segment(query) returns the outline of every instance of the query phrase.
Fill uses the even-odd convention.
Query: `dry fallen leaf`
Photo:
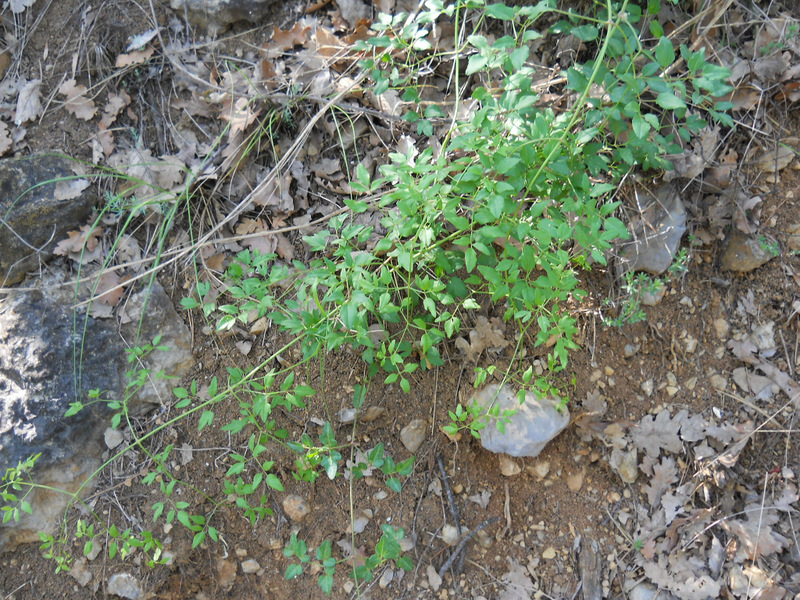
[[[122,68],[128,66],[136,65],[145,63],[153,54],[155,50],[153,46],[146,46],[144,49],[118,55],[115,64],[115,68]]]
[[[75,79],[71,79],[62,83],[58,88],[58,92],[66,97],[64,104],[66,110],[78,118],[87,121],[94,117],[97,110],[93,101],[85,96],[87,90],[86,86],[76,83]]]
[[[35,120],[41,113],[42,109],[40,97],[40,91],[41,79],[35,79],[25,83],[20,89],[17,101],[15,113],[14,122],[18,126],[24,123]]]
[[[85,225],[79,230],[68,232],[68,238],[58,243],[54,250],[54,254],[59,255],[66,255],[74,253],[80,253],[84,248],[88,252],[93,252],[98,246],[102,234],[104,230],[98,227],[93,228],[89,225]]]
[[[468,361],[475,361],[484,349],[492,349],[501,350],[507,346],[510,342],[503,337],[503,333],[502,322],[495,318],[490,321],[485,316],[481,315],[477,319],[476,326],[469,334],[470,341],[468,342],[462,337],[457,338],[455,342],[456,347],[463,353]]]
[[[71,179],[69,180],[59,181],[56,185],[54,193],[54,198],[57,200],[69,200],[79,197],[83,191],[89,186],[89,181],[85,179]]]
[[[794,149],[784,144],[780,144],[777,149],[764,152],[760,158],[756,162],[756,166],[766,173],[773,173],[782,170],[790,164],[797,154]]]
[[[659,454],[662,449],[672,453],[680,453],[682,449],[682,442],[678,434],[680,429],[680,421],[671,417],[668,410],[664,408],[654,419],[650,414],[643,417],[638,426],[631,430],[631,437],[635,445],[653,459],[657,459]]]

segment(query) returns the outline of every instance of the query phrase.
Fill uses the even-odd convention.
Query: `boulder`
[[[177,12],[179,16],[186,17],[191,24],[206,30],[212,35],[216,35],[233,23],[240,21],[248,21],[254,24],[266,15],[266,8],[277,1],[275,0],[170,0],[170,7]]]
[[[0,300],[0,474],[35,454],[41,454],[32,472],[33,481],[41,485],[84,495],[91,491],[92,482],[87,480],[103,462],[106,449],[105,434],[112,413],[104,402],[91,403],[88,390],[99,389],[104,399],[125,400],[127,387],[126,371],[139,366],[128,364],[126,349],[136,345],[139,316],[144,313],[140,346],[159,334],[168,351],[156,351],[142,358],[141,365],[152,373],[144,387],[126,401],[133,416],[143,415],[160,401],[169,398],[174,382],[154,376],[158,372],[181,377],[192,364],[190,333],[159,284],[132,296],[126,308],[133,321],[119,328],[113,320],[94,319],[72,309],[75,287],[61,284],[56,278],[43,282],[31,291],[13,291]],[[0,528],[0,551],[12,549],[20,543],[39,541],[38,531],[53,532],[70,500],[66,494],[36,488],[33,494],[25,499],[33,505],[33,515],[25,515],[17,525],[11,522]],[[64,416],[71,403],[79,400],[86,405],[80,413],[71,417]]]
[[[78,164],[63,156],[44,154],[20,158],[0,159],[0,266],[0,287],[13,285],[22,280],[27,272],[38,269],[40,263],[49,259],[56,244],[63,239],[68,231],[78,228],[86,223],[96,199],[90,187],[73,192],[75,186],[69,186],[70,178],[74,179],[76,172],[72,169]]]

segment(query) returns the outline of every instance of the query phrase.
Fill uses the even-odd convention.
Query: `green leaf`
[[[396,560],[396,565],[405,571],[409,572],[413,570],[413,560],[408,556],[403,556]]]
[[[387,487],[397,493],[400,493],[402,489],[402,484],[398,479],[394,478],[389,478],[386,482]]]
[[[202,431],[206,427],[212,423],[214,418],[214,412],[206,410],[202,414],[199,421],[198,427],[198,431]]]
[[[584,26],[574,27],[570,32],[581,40],[581,41],[588,42],[596,40],[599,36],[599,32],[598,28],[593,25],[582,25]]]
[[[657,96],[656,102],[660,107],[669,110],[687,109],[686,105],[683,100],[677,97],[674,93],[668,92],[662,92]]]
[[[666,69],[675,62],[675,52],[671,41],[666,37],[662,37],[659,42],[654,51],[657,62],[662,69]]]
[[[285,579],[288,580],[294,579],[303,573],[303,569],[302,565],[298,564],[292,564],[287,567],[285,574]]]
[[[266,484],[271,488],[277,491],[284,491],[284,488],[279,478],[274,474],[269,473],[266,477]]]
[[[475,268],[477,264],[477,254],[473,247],[468,247],[464,253],[465,261],[465,265],[467,272],[472,272]]]
[[[496,19],[509,21],[515,19],[515,12],[514,8],[501,3],[486,5],[485,11],[486,15]]]

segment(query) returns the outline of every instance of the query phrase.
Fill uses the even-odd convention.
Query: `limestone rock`
[[[518,409],[505,426],[505,434],[498,431],[496,419],[490,416],[487,426],[480,431],[482,447],[496,453],[504,453],[517,457],[527,456],[534,457],[540,453],[547,443],[562,431],[569,423],[570,417],[566,408],[557,409],[558,400],[551,398],[538,399],[535,394],[529,392],[521,406],[513,391],[509,387],[492,384],[481,389],[476,396],[476,401],[479,405],[487,408],[493,405],[499,406],[500,414],[509,409]]]
[[[75,197],[58,199],[65,194],[57,193],[58,179],[76,177],[72,168],[76,163],[64,157],[53,155],[35,155],[27,157],[0,160],[0,217],[5,223],[0,225],[0,287],[6,287],[20,282],[28,271],[37,270],[40,264],[50,258],[55,245],[65,237],[68,231],[76,229],[85,224],[97,197],[87,188]]]
[[[186,16],[191,24],[206,29],[211,35],[215,35],[223,30],[233,23],[240,21],[258,22],[262,17],[266,16],[266,9],[277,0],[169,0],[170,7],[181,17]]]
[[[310,507],[307,501],[302,496],[295,494],[289,494],[283,501],[282,506],[288,517],[295,522],[301,522],[310,512]]]
[[[776,256],[764,249],[758,241],[748,237],[738,231],[734,231],[731,235],[722,253],[720,260],[720,266],[724,269],[737,272],[748,272],[758,268]]]
[[[107,592],[129,600],[138,600],[143,597],[143,593],[141,585],[137,578],[128,573],[118,573],[110,576],[107,586]]]
[[[686,213],[678,189],[672,184],[667,184],[651,192],[642,192],[637,196],[639,215],[631,224],[632,240],[622,246],[620,254],[622,260],[623,271],[645,271],[654,275],[658,275],[666,271],[672,262],[686,228]]]
[[[110,422],[110,412],[104,402],[89,403],[89,390],[99,389],[103,398],[126,399],[126,371],[130,368],[125,350],[134,345],[145,292],[133,296],[128,306],[129,314],[136,317],[119,331],[112,321],[95,319],[72,310],[74,289],[54,279],[41,282],[33,291],[15,291],[0,299],[0,474],[35,454],[41,454],[32,472],[34,482],[73,493],[79,491],[85,495],[92,490],[86,480],[102,463],[102,455],[107,449],[105,432]],[[150,291],[141,335],[149,342],[156,333],[163,333],[160,343],[172,348],[169,352],[154,352],[142,360],[144,368],[180,377],[192,364],[190,332],[178,316],[160,285],[155,284]],[[21,543],[39,541],[37,531],[52,532],[68,503],[67,495],[38,488],[28,499],[34,507],[33,515],[24,515],[18,523],[10,522],[0,527],[0,551],[9,550]],[[136,416],[146,413],[160,398],[167,399],[174,381],[153,378],[139,393],[128,399],[129,412]],[[70,418],[63,417],[71,404],[76,401],[86,404],[81,412]]]

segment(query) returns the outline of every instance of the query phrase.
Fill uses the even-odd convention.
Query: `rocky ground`
[[[774,4],[753,10],[748,3],[711,2],[726,15],[716,22],[751,48],[769,34],[773,50],[742,65],[734,101],[737,133],[711,128],[674,162],[686,231],[679,241],[683,259],[641,309],[642,318],[611,326],[614,317],[638,314],[641,287],[627,286],[612,270],[587,272],[583,284],[592,299],[579,306],[579,344],[560,383],[569,394],[570,425],[535,458],[513,458],[488,452],[470,435],[447,436],[448,412],[473,396],[474,365],[503,367],[511,351],[482,338],[514,335],[491,320],[501,314],[493,306],[471,324],[473,355],[448,345],[443,367],[413,375],[409,394],[395,385],[371,384],[365,403],[375,417],[355,425],[340,417],[367,374],[361,358],[342,350],[297,370],[295,378],[319,390],[306,410],[278,415],[291,437],[322,434],[321,422],[332,421],[337,440],[368,449],[380,442],[396,461],[417,458],[400,494],[388,489],[377,473],[360,480],[320,478],[312,484],[293,479],[294,454],[282,448],[270,455],[285,489],[266,498],[272,514],[252,523],[233,502],[225,502],[224,475],[247,448],[247,438],[210,426],[199,431],[199,413],[160,430],[145,446],[124,452],[103,473],[87,503],[106,523],[139,530],[151,528],[158,488],[144,483],[154,468],[150,456],[172,445],[171,467],[180,480],[175,497],[210,515],[212,507],[221,539],[192,546],[193,533],[177,522],[155,525],[169,564],[150,569],[138,551],[124,561],[107,555],[109,539],[102,537],[89,557],[82,557],[83,540],[69,539],[76,560],[65,574],[33,543],[0,556],[1,598],[249,598],[322,597],[319,565],[288,581],[286,550],[295,534],[313,551],[330,539],[334,558],[357,565],[373,552],[385,523],[406,530],[400,547],[414,562],[410,572],[388,563],[358,587],[340,568],[333,581],[332,597],[399,598],[742,598],[780,599],[800,596],[800,549],[797,536],[798,410],[800,354],[800,215],[795,196],[800,188],[799,123],[792,114],[800,53],[791,34],[800,16]],[[233,163],[252,123],[267,113],[232,111],[255,64],[275,102],[287,96],[286,78],[329,94],[345,69],[332,56],[359,33],[360,2],[272,5],[257,25],[237,24],[211,41],[159,3],[36,2],[14,2],[3,13],[8,59],[2,120],[7,154],[60,150],[94,168],[115,167],[162,187],[180,189],[188,170],[204,177],[210,139],[231,124],[214,166]],[[197,199],[196,240],[210,231],[217,236],[199,254],[198,268],[213,283],[234,251],[259,242],[288,260],[304,251],[296,231],[235,241],[221,239],[302,224],[327,213],[346,184],[346,167],[330,151],[330,123],[320,120],[296,153],[289,149],[316,113],[309,108],[276,125],[272,138],[255,140],[262,152],[227,181],[204,180]],[[198,382],[201,396],[214,377],[226,382],[230,369],[259,364],[287,340],[271,327],[218,336],[199,313],[181,309],[196,274],[178,260],[159,271],[159,278],[192,332],[193,366],[181,383]],[[350,142],[378,156],[381,145],[401,132],[394,109],[363,95]],[[292,157],[285,186],[260,189],[276,146]],[[176,414],[173,402],[134,423],[138,436],[169,421]],[[241,213],[223,229],[214,229],[254,187],[263,195],[257,210]],[[152,249],[157,227],[143,218],[132,235],[142,255]],[[461,558],[439,573],[461,538],[455,526],[475,531]],[[96,318],[119,318],[126,295],[94,307]],[[50,269],[72,269],[83,259],[64,245]],[[636,190],[657,187],[643,182],[625,189],[629,222],[637,216]],[[189,231],[181,223],[167,233],[169,250],[188,242]],[[217,424],[239,418],[238,403],[216,406]],[[101,197],[120,197],[109,178],[94,178]],[[544,369],[547,353],[530,346],[528,357],[533,369]],[[109,289],[144,272],[132,266],[117,272]],[[119,224],[109,222],[99,249],[115,237]],[[724,60],[733,61],[730,46],[713,37]],[[70,528],[83,514],[76,508],[67,515]]]

